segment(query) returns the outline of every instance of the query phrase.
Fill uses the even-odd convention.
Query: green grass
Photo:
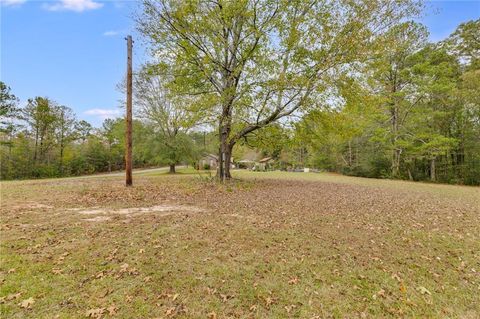
[[[1,318],[83,318],[91,311],[92,316],[127,318],[360,318],[397,317],[419,318],[479,318],[478,294],[480,290],[480,188],[357,178],[330,174],[234,171],[235,180],[224,185],[216,184],[207,172],[199,173],[187,167],[174,176],[162,171],[135,172],[133,188],[124,188],[122,175],[12,182],[2,182],[0,293]],[[96,215],[83,215],[71,209],[114,209],[130,207],[148,207],[165,204],[200,207],[202,212],[179,211],[169,214],[150,212],[130,216],[107,212],[108,221],[87,221]],[[28,298],[35,300],[28,310],[20,305]]]

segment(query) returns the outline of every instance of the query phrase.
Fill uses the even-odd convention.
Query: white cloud
[[[104,34],[101,35],[109,37],[118,36],[127,35],[128,33],[128,29],[120,29],[118,30],[108,30],[102,33]]]
[[[91,109],[84,112],[85,115],[95,116],[103,120],[109,118],[115,118],[121,116],[122,113],[120,109],[106,109],[94,108],[96,109]]]
[[[44,8],[50,11],[69,11],[82,12],[88,10],[92,10],[101,8],[104,4],[90,0],[61,0],[53,4],[44,4]]]
[[[120,31],[119,31],[109,30],[111,31],[107,31],[103,33],[103,36],[115,36],[120,34]]]
[[[26,2],[26,0],[0,0],[1,5],[4,6],[19,6]]]

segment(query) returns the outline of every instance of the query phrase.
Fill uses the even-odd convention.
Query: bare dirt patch
[[[149,213],[153,213],[156,215],[166,216],[169,215],[187,213],[198,213],[206,211],[201,208],[193,206],[182,205],[166,204],[161,205],[157,205],[148,207],[135,207],[115,209],[110,208],[106,207],[100,208],[101,207],[85,208],[73,208],[68,211],[72,211],[81,215],[104,215],[102,216],[97,216],[92,218],[84,219],[86,221],[91,221],[95,222],[102,221],[107,221],[112,218],[107,215],[123,215],[127,217],[134,217]]]
[[[85,219],[84,220],[84,221],[93,222],[102,222],[111,220],[111,218],[107,216],[96,216],[96,217]]]

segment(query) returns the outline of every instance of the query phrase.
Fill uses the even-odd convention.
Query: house
[[[252,160],[246,159],[244,159],[237,162],[238,168],[248,169],[252,169],[255,166],[256,162]]]
[[[199,169],[217,169],[218,165],[218,156],[214,154],[205,154],[199,161]]]
[[[268,157],[260,159],[256,165],[256,170],[263,171],[265,171],[271,169],[274,162],[273,158],[271,157]]]
[[[199,161],[199,169],[210,169],[215,170],[218,168],[219,162],[218,156],[214,154],[208,153],[210,154],[205,154]],[[231,168],[234,168],[233,161],[233,156],[231,159]]]

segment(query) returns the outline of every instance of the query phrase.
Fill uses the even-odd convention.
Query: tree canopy
[[[144,0],[136,20],[138,29],[150,47],[151,58],[135,73],[134,84],[134,166],[139,167],[169,165],[173,173],[179,163],[198,165],[202,156],[218,153],[218,177],[222,180],[230,178],[231,160],[257,161],[263,157],[272,158],[274,169],[300,169],[307,167],[360,176],[471,184],[480,184],[480,47],[480,20],[463,22],[447,39],[430,44],[426,27],[411,19],[423,10],[421,2],[406,0],[375,1],[286,0],[196,1]],[[70,108],[45,97],[33,97],[21,107],[11,89],[1,81],[1,178],[65,176],[121,169],[124,164],[125,124],[122,119],[107,119],[99,129],[78,118]]]
[[[355,70],[355,66],[369,57],[369,53],[378,46],[384,32],[403,19],[417,13],[419,9],[418,3],[409,0],[395,1],[233,1],[192,1],[144,0],[142,13],[137,20],[139,30],[149,42],[158,62],[171,68],[174,81],[184,89],[186,94],[210,94],[214,118],[218,124],[220,145],[219,156],[221,163],[229,163],[233,147],[240,139],[256,130],[322,102],[332,89],[331,85],[339,74]],[[221,179],[230,177],[229,165],[220,165],[219,175]]]

